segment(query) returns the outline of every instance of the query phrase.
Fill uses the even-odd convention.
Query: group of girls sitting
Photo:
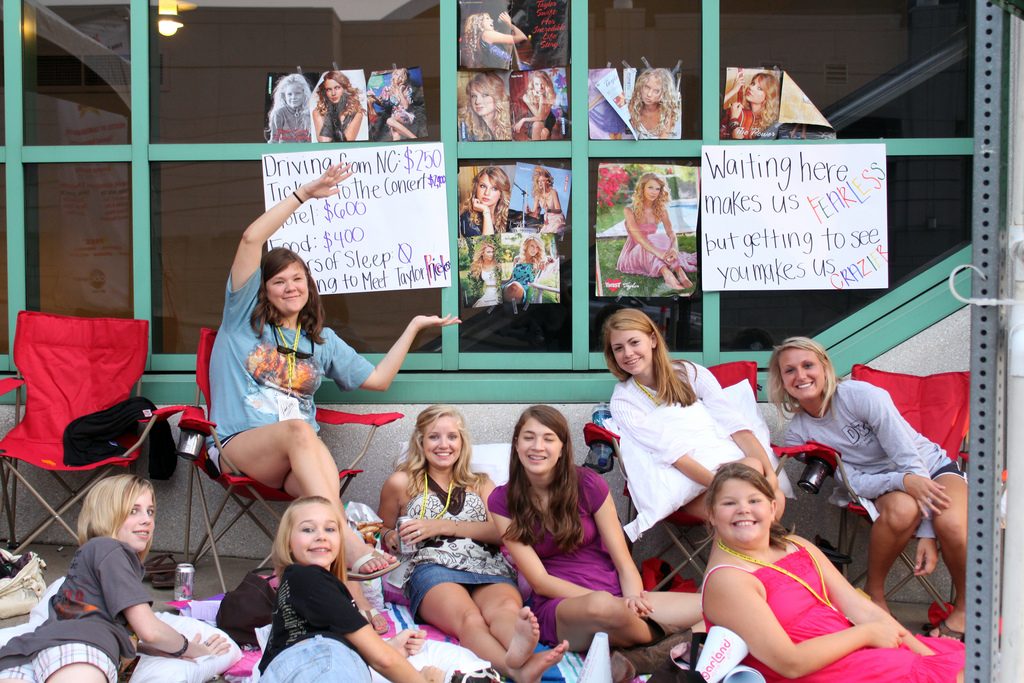
[[[632,439],[653,462],[652,477],[677,476],[678,506],[707,519],[718,537],[701,599],[697,594],[645,592],[604,479],[574,464],[569,424],[555,408],[535,405],[522,413],[512,434],[508,484],[500,486],[469,470],[471,449],[464,419],[453,407],[435,406],[421,413],[403,463],[381,491],[379,514],[389,527],[384,544],[395,552],[400,540],[418,545],[405,588],[415,616],[448,632],[515,681],[535,681],[568,650],[586,650],[596,632],[605,632],[614,647],[640,646],[707,620],[734,630],[749,643],[751,656],[769,679],[835,680],[834,671],[855,671],[860,680],[951,681],[963,667],[964,593],[966,490],[963,476],[938,447],[908,427],[884,392],[853,381],[838,383],[825,351],[810,339],[794,338],[777,348],[770,362],[771,398],[794,413],[786,442],[813,440],[838,444],[858,490],[875,500],[880,514],[871,531],[867,601],[808,544],[776,532],[784,501],[766,446],[722,396],[722,389],[706,369],[689,362],[672,362],[658,328],[642,312],[623,310],[610,316],[603,328],[605,358],[618,379],[610,407],[625,440]],[[348,525],[338,494],[338,466],[317,433],[313,396],[325,374],[344,389],[387,390],[419,332],[460,322],[454,317],[416,316],[376,367],[361,357],[330,329],[309,268],[296,253],[278,248],[262,253],[266,241],[306,200],[334,195],[351,171],[337,164],[272,207],[245,229],[229,273],[223,318],[211,359],[211,417],[224,437],[208,444],[213,466],[238,471],[296,498],[279,527],[273,555],[281,581],[271,637],[260,667],[268,681],[327,680],[332,669],[355,681],[371,668],[394,682],[443,680],[437,669],[415,670],[405,658],[422,640],[412,635],[381,641],[388,622],[373,612],[354,579],[373,578],[397,567],[395,555],[370,548]],[[133,630],[145,651],[180,658],[219,653],[228,645],[219,638],[190,641],[154,617],[141,584],[143,560],[152,540],[155,506],[150,484],[127,475],[106,480],[87,496],[79,522],[80,548],[43,627],[0,648],[0,681],[115,680],[119,658],[134,656]],[[930,521],[957,591],[954,609],[932,634],[944,639],[917,640],[887,615],[883,577],[923,520]],[[932,571],[938,555],[935,541],[921,540],[917,549],[919,574]],[[500,544],[533,590],[532,602],[525,608]],[[399,515],[413,518],[394,532]],[[536,654],[538,641],[553,648]]]

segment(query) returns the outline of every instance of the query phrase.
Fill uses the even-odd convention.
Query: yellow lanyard
[[[659,403],[656,398],[654,394],[652,394],[648,388],[643,385],[637,380],[634,377],[634,382],[639,389],[658,407]]]
[[[822,588],[821,594],[814,590],[806,581],[785,569],[773,563],[767,563],[730,548],[719,539],[716,546],[729,554],[755,565],[772,569],[792,579],[804,587],[819,601],[833,610],[838,611],[829,600],[823,574],[813,554],[808,552],[819,578]],[[799,547],[804,547],[800,543],[787,539]]]
[[[428,477],[426,471],[424,474],[424,490],[423,499],[419,516],[420,519],[425,518],[425,515],[428,498]],[[451,499],[454,482],[452,479],[449,484],[447,495],[447,499],[444,507],[440,513],[431,519],[439,519],[447,512]]]
[[[289,394],[291,393],[295,376],[296,358],[296,354],[302,330],[296,329],[292,346],[291,345],[292,354],[286,354],[287,374]],[[274,326],[282,345],[286,347],[288,346],[280,327]]]

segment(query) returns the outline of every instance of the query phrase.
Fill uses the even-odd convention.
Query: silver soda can
[[[401,534],[401,529],[406,522],[414,520],[413,518],[408,516],[400,516],[396,522],[396,529],[399,535],[398,539],[399,543],[398,550],[400,554],[407,555],[415,553],[418,547],[418,543],[405,540]]]
[[[175,601],[189,600],[193,599],[195,575],[195,569],[192,564],[182,563],[176,566],[175,574],[174,597]]]

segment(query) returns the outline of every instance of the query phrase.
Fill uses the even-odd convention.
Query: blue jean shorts
[[[260,678],[262,683],[319,683],[323,681],[343,681],[355,683],[370,683],[371,679],[368,666],[357,653],[346,644],[334,639],[317,635],[286,648],[274,658]]]
[[[467,586],[506,583],[518,589],[517,583],[508,577],[477,573],[449,568],[433,563],[424,563],[416,566],[406,580],[404,590],[410,602],[410,613],[417,619],[418,607],[430,589],[437,585],[445,583],[452,583]]]

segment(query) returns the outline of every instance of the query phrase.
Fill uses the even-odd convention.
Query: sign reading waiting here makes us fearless
[[[702,147],[700,207],[703,289],[710,291],[868,289],[888,287],[887,186],[884,144],[747,145],[707,146]]]
[[[289,247],[306,261],[322,295],[344,293],[443,287],[452,285],[443,150],[440,142],[428,144],[333,148],[309,152],[266,154],[261,158],[265,205],[269,209],[303,184],[319,177],[333,162],[350,163],[353,175],[338,185],[339,193],[328,198],[307,200],[268,241],[268,247]]]

